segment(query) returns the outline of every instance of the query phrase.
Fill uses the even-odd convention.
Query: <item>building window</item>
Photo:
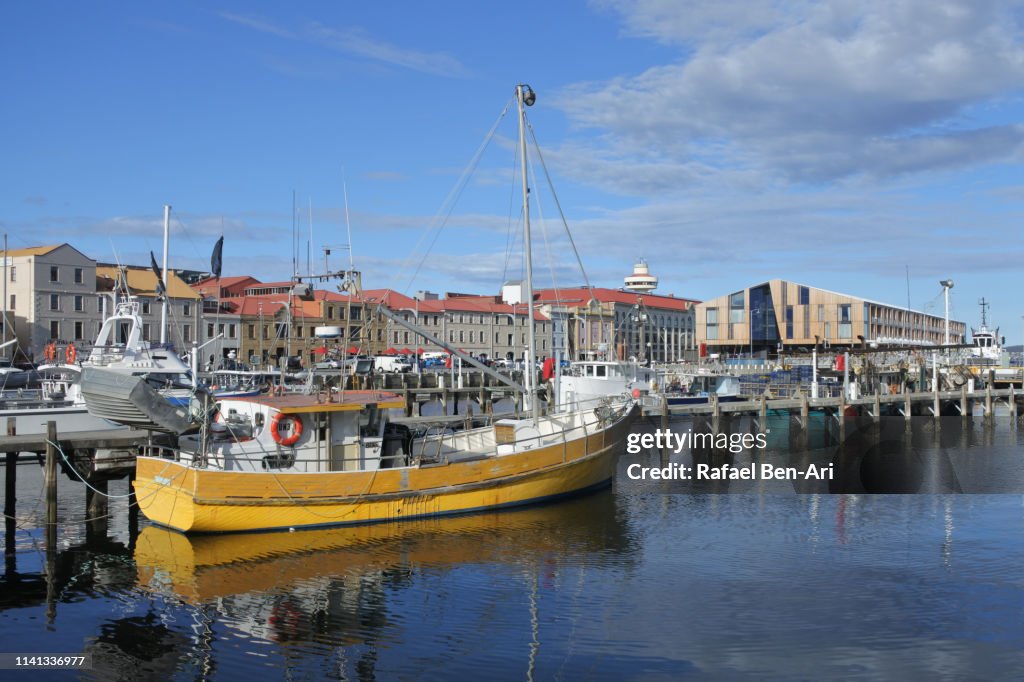
[[[150,340],[150,324],[144,322],[142,332],[142,339],[147,341]]]
[[[809,288],[805,286],[798,286],[798,301],[800,305],[809,305]]]
[[[84,305],[83,296],[77,294],[74,298],[74,311],[80,312],[84,310]],[[80,338],[79,336],[75,338]]]
[[[16,266],[11,266],[10,269],[10,281],[15,283],[16,279]]]
[[[838,307],[839,318],[838,335],[840,339],[848,339],[852,338],[851,309],[850,304],[840,304]]]
[[[97,311],[102,315],[104,315],[106,308],[106,296],[101,295],[97,297]]]
[[[396,344],[400,343],[399,342],[399,332],[394,330],[393,335],[393,342]]]
[[[190,316],[191,309],[190,304],[191,303],[183,303],[183,315],[187,317]]]
[[[817,322],[823,322],[825,317],[825,308],[824,304],[817,304]]]
[[[715,307],[710,307],[706,309],[706,338],[709,340],[716,340],[719,338],[718,333],[718,309]]]
[[[233,339],[236,338],[236,325],[232,323],[233,324],[229,324],[229,338]]]
[[[10,298],[10,303],[9,307],[12,312],[16,309],[16,295],[11,293]]]
[[[296,334],[297,338],[302,338],[303,336],[303,328],[301,325],[297,325],[296,328]]]
[[[744,323],[744,292],[741,291],[730,295],[729,322],[731,324]]]
[[[51,339],[56,340],[60,339],[60,322],[56,320],[50,321],[50,335]]]
[[[459,330],[459,343],[464,343],[465,341],[465,334],[463,330]]]
[[[183,325],[183,341],[186,343],[190,343],[192,339],[191,338],[191,325],[185,324],[187,325]]]
[[[334,318],[334,310],[333,306],[326,306],[327,318],[328,319],[333,320]]]
[[[59,268],[56,266],[50,266],[50,277],[49,282],[59,282]]]
[[[84,323],[80,321],[76,321],[74,324],[74,341],[81,341],[84,336]]]
[[[248,338],[251,339],[255,339],[256,337],[255,329],[255,325],[253,324],[249,324],[248,327]]]
[[[469,334],[469,343],[473,344],[474,342],[475,344],[475,331],[470,331]]]
[[[208,323],[207,328],[207,339],[211,339],[215,336],[214,329],[214,324],[212,323]]]
[[[58,294],[50,294],[49,309],[52,311],[56,311],[60,310],[59,304],[60,298]]]
[[[151,304],[149,300],[142,300],[142,314],[151,314]]]
[[[361,308],[356,308],[352,309],[351,314],[351,320],[356,321],[361,320]]]
[[[794,306],[787,305],[785,309],[786,338],[789,340],[793,339]]]
[[[513,345],[513,334],[508,334],[507,337],[507,346],[512,347]]]
[[[74,268],[74,283],[78,284],[82,284],[84,281],[84,272],[82,268]]]

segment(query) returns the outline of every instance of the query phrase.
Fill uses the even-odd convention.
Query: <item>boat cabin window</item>
[[[595,372],[597,377],[606,377],[606,371],[607,367],[603,365],[596,365],[595,368]]]
[[[377,436],[379,431],[381,414],[376,404],[368,405],[361,413],[359,418],[360,430],[361,437],[373,437]]]
[[[589,364],[584,366],[584,375],[587,376],[594,376],[594,366]]]

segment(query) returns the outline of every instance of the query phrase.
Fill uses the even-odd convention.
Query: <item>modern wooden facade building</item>
[[[708,353],[749,354],[765,351],[773,353],[795,348],[881,346],[917,347],[942,346],[945,340],[945,322],[944,317],[778,279],[776,279],[700,303],[696,310],[697,337]],[[965,343],[966,327],[964,322],[949,320],[950,344]]]

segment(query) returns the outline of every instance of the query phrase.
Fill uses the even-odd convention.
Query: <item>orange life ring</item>
[[[77,357],[77,351],[74,345],[70,343],[67,347],[65,351],[65,358],[67,364],[74,364]]]
[[[44,356],[46,360],[51,362],[55,359],[56,355],[56,347],[54,343],[50,343],[45,346],[44,352]]]
[[[270,428],[271,435],[276,442],[283,446],[292,446],[299,440],[303,432],[303,428],[301,420],[297,416],[278,412],[271,421]],[[280,433],[280,424],[287,420],[291,433],[283,438]]]

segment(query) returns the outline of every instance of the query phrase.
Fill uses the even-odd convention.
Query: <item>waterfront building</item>
[[[125,281],[130,292],[137,297],[143,319],[143,335],[146,340],[158,341],[160,337],[161,306],[156,289],[156,274],[147,266],[121,266],[98,263],[66,243],[13,250],[4,255],[7,303],[13,334],[8,331],[8,338],[18,336],[17,356],[40,361],[46,345],[52,341],[61,348],[73,343],[81,354],[89,351],[105,318],[114,311],[112,293],[119,276]],[[199,317],[198,298],[173,271],[168,274],[168,341],[187,349],[195,335]]]
[[[96,263],[68,243],[1,251],[5,268],[6,308],[11,323],[5,334],[6,339],[17,338],[17,351],[6,353],[19,359],[42,360],[44,347],[52,340],[62,346],[73,342],[80,345],[84,340],[92,341],[101,319],[96,308]]]
[[[521,296],[508,297],[508,290],[503,295],[487,296],[449,292],[443,297],[427,292],[419,292],[416,297],[409,297],[387,289],[363,291],[363,299],[370,304],[382,303],[395,313],[469,354],[494,359],[518,359],[523,357],[527,342],[527,320],[528,306]],[[393,321],[385,321],[382,327],[377,330],[376,343],[388,344],[381,352],[387,349],[437,351],[443,350]],[[551,319],[535,309],[537,354],[541,356],[551,355],[553,349]]]
[[[574,287],[563,289],[542,289],[535,293],[542,308],[548,316],[563,316],[566,329],[566,345],[572,358],[604,360],[636,358],[641,361],[676,362],[695,357],[697,350],[695,331],[694,300],[650,293],[649,288],[638,291],[621,290],[595,287]]]
[[[938,346],[944,343],[945,317],[778,279],[774,279],[700,303],[696,308],[697,338],[708,353],[751,354],[768,351],[774,353],[790,349],[820,347],[849,348],[867,346]],[[964,343],[966,324],[950,319],[950,343]]]

